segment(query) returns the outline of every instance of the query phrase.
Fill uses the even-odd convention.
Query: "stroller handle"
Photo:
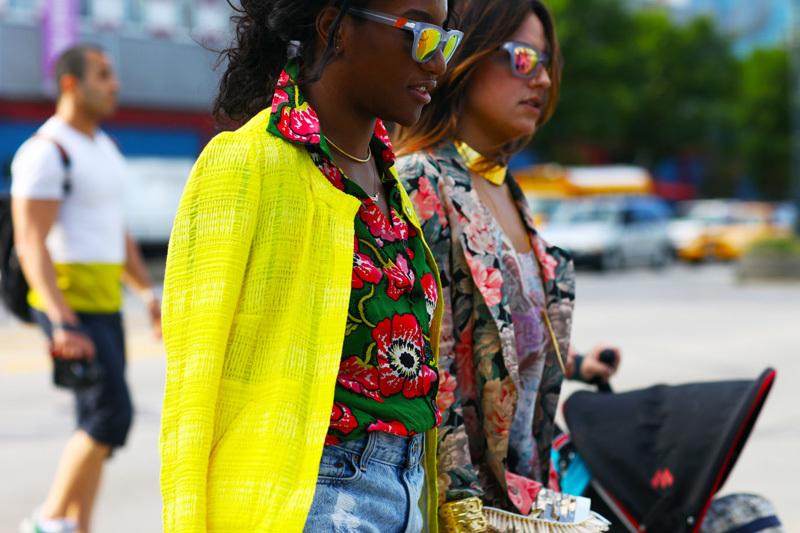
[[[613,350],[608,348],[601,351],[599,355],[599,361],[609,367],[613,367],[616,361],[616,352]],[[612,393],[613,391],[608,380],[603,380],[597,377],[590,382],[597,387],[598,392],[605,393]]]

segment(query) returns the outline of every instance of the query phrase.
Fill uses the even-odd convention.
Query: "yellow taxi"
[[[773,224],[773,208],[770,204],[762,202],[743,202],[732,200],[694,201],[684,206],[684,215],[670,225],[670,235],[676,255],[681,259],[692,262],[698,262],[715,259],[728,261],[738,259],[755,242],[761,239],[783,235],[787,231]]]

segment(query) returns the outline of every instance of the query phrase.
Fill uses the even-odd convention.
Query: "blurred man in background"
[[[125,161],[112,140],[99,127],[100,122],[110,117],[116,109],[119,84],[108,56],[98,46],[80,45],[66,50],[55,63],[58,94],[56,113],[18,151],[12,164],[12,208],[16,245],[24,273],[31,290],[28,299],[36,319],[48,337],[56,370],[66,359],[100,369],[93,384],[74,386],[79,427],[68,442],[46,500],[20,528],[25,533],[87,533],[104,463],[114,449],[125,443],[132,420],[132,404],[125,378],[125,354],[121,315],[123,279],[146,301],[156,335],[160,335],[160,308],[137,245],[126,231],[123,218],[123,185],[126,173]]]

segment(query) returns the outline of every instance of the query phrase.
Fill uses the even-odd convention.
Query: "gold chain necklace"
[[[366,159],[359,158],[347,152],[334,143],[333,141],[323,134],[323,138],[338,151],[350,159],[361,164],[365,164],[370,162],[372,158],[372,153],[370,150]],[[377,185],[376,183],[374,167],[370,173],[371,180],[375,186],[375,193],[371,194],[367,193],[367,195],[374,203],[378,204],[380,196],[380,187],[381,181],[379,177],[377,179]]]
[[[372,156],[372,152],[368,149],[368,156],[365,158],[360,158],[351,154],[340,147],[329,138],[323,134],[323,138],[334,148],[343,155],[355,162],[362,164],[366,164],[371,160]]]

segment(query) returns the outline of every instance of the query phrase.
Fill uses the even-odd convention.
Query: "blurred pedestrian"
[[[125,352],[121,314],[122,297],[120,283],[123,279],[146,301],[156,335],[160,335],[160,307],[137,246],[126,231],[123,219],[123,183],[126,173],[125,161],[112,140],[100,129],[100,123],[112,115],[117,105],[118,82],[108,55],[95,45],[78,45],[63,52],[56,62],[57,101],[56,112],[18,151],[12,163],[12,208],[16,246],[30,290],[28,298],[34,316],[49,339],[58,382],[74,368],[97,368],[95,383],[75,385],[77,429],[68,442],[48,494],[42,506],[22,524],[21,531],[35,533],[72,532],[87,533],[104,464],[115,449],[124,446],[132,420],[132,404],[125,378]],[[84,367],[60,364],[67,360],[84,363]]]
[[[228,53],[216,109],[232,119],[248,119],[238,131],[218,135],[204,150],[187,184],[171,237],[165,283],[164,326],[168,363],[161,442],[164,531],[321,532],[333,531],[418,532],[427,522],[419,503],[436,517],[435,496],[422,496],[426,476],[435,477],[435,439],[426,439],[438,422],[436,361],[442,308],[434,259],[424,242],[413,209],[393,170],[394,157],[383,120],[410,126],[417,120],[462,35],[443,29],[448,16],[446,0],[365,0],[355,1],[244,0],[237,16],[237,41]]]
[[[557,403],[566,370],[574,296],[574,271],[571,258],[560,249],[548,245],[536,232],[526,199],[506,167],[511,156],[524,148],[555,110],[559,92],[561,58],[552,16],[540,0],[515,1],[462,2],[453,15],[466,35],[451,68],[440,80],[438,89],[416,126],[398,130],[398,171],[421,218],[424,235],[439,263],[445,309],[439,366],[440,380],[438,403],[443,415],[438,444],[440,518],[446,531],[482,531],[490,524],[484,505],[527,517],[540,489],[551,480],[550,453]]]

